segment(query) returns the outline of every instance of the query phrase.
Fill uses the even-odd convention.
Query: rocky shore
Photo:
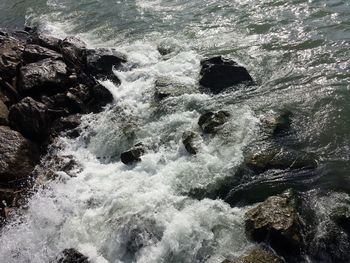
[[[0,217],[3,224],[11,216],[11,209],[17,208],[20,202],[32,188],[35,181],[44,176],[49,178],[50,171],[35,169],[47,152],[49,145],[54,142],[56,137],[62,134],[73,137],[79,135],[78,127],[83,114],[100,112],[108,104],[113,102],[113,95],[97,80],[108,78],[117,85],[121,82],[112,72],[113,68],[118,69],[126,60],[126,56],[112,49],[89,49],[84,42],[74,37],[59,39],[41,34],[28,27],[25,31],[0,31],[0,200]],[[246,213],[246,234],[249,239],[256,243],[256,247],[234,261],[227,260],[223,262],[297,262],[307,248],[305,237],[305,225],[295,205],[293,195],[283,194],[265,198]],[[221,198],[234,207],[237,203],[237,197],[231,189],[244,182],[248,176],[258,176],[270,170],[312,170],[317,168],[318,164],[317,158],[310,153],[301,152],[286,145],[276,143],[276,139],[283,135],[289,128],[289,111],[260,120],[266,132],[270,147],[248,154],[245,161],[237,172],[242,175],[238,181],[231,178],[209,189],[195,189],[187,194],[194,198]],[[215,95],[226,91],[233,86],[239,85],[246,86],[254,85],[254,81],[246,69],[235,62],[221,57],[214,57],[202,61],[199,79],[200,91]],[[201,141],[203,136],[215,136],[230,118],[230,113],[220,108],[215,111],[203,112],[198,121],[199,131],[184,131],[181,142],[189,155],[194,156],[201,151]],[[141,141],[120,155],[120,160],[128,166],[142,161],[142,156],[147,152],[148,146]],[[67,248],[57,262],[89,262],[87,257],[72,248]],[[155,99],[161,100],[174,95],[174,85],[156,83]],[[71,170],[77,165],[68,157],[64,160],[59,160],[62,169]],[[348,227],[348,218],[340,216],[337,220]]]

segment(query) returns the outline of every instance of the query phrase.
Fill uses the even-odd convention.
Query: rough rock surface
[[[233,261],[225,260],[221,263],[281,263],[283,262],[280,258],[270,251],[260,248],[255,248],[246,254]]]
[[[61,134],[62,135],[63,134],[69,137],[75,137],[79,136],[79,130],[76,128],[80,125],[81,121],[81,115],[79,114],[74,114],[76,115],[71,115],[66,117],[62,117],[58,119],[52,124],[51,131],[51,136],[55,137]]]
[[[35,35],[31,37],[28,42],[32,44],[36,44],[49,49],[53,50],[57,52],[60,52],[60,44],[61,40],[57,38],[50,36],[42,34],[33,34]]]
[[[84,42],[77,38],[72,36],[69,36],[60,42],[60,45],[61,51],[65,60],[69,63],[75,64],[82,65],[85,63],[86,57],[85,50],[86,52],[86,45]]]
[[[97,49],[90,49],[86,51],[86,62],[87,68],[90,73],[95,75],[98,74],[109,74],[112,72],[112,68],[120,66],[120,64],[126,62],[126,59],[124,55],[120,53],[113,49],[101,48]]]
[[[13,78],[16,74],[16,69],[19,64],[22,60],[22,53],[24,49],[23,45],[19,40],[7,35],[0,35],[0,77],[1,77],[6,80]]]
[[[226,123],[230,115],[228,112],[224,111],[212,112],[210,111],[200,116],[199,120],[198,121],[198,125],[202,128],[205,133],[214,133],[225,123]]]
[[[121,161],[125,164],[132,164],[136,162],[140,162],[141,160],[141,158],[140,158],[145,152],[145,148],[143,144],[141,143],[139,143],[137,144],[127,151],[123,152],[120,156]]]
[[[221,92],[226,88],[242,83],[252,84],[253,80],[249,73],[244,67],[240,66],[235,62],[231,60],[224,59],[220,56],[215,57],[201,61],[202,68],[200,73],[201,77],[199,82],[202,87],[209,89],[211,93],[217,94]]]
[[[7,107],[1,99],[0,100],[0,125],[7,125],[8,123],[8,114],[9,112]]]
[[[30,175],[35,166],[39,160],[39,152],[36,146],[32,143],[26,139],[18,132],[12,130],[6,126],[0,126],[0,184],[6,185],[11,182],[21,179],[26,178]]]
[[[199,136],[197,133],[190,131],[185,131],[182,136],[182,142],[185,147],[185,148],[187,151],[189,153],[193,155],[197,154],[198,150],[198,142]]]
[[[58,53],[57,52],[41,46],[33,44],[28,44],[30,45],[26,45],[23,54],[23,58],[26,63],[30,63],[39,61],[45,59],[50,58],[55,60],[56,59],[61,59],[62,57],[62,55]]]
[[[66,249],[62,251],[63,256],[58,260],[58,263],[89,263],[88,257],[87,257],[75,249],[71,248],[70,249]]]
[[[302,232],[302,224],[299,216],[297,212],[289,203],[288,198],[277,196],[268,197],[263,203],[258,204],[255,208],[253,208],[246,213],[246,232],[248,237],[252,240],[258,242],[267,242],[274,250],[283,255],[287,254],[291,255],[299,253],[303,241]]]

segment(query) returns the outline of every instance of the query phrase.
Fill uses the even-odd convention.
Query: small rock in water
[[[139,143],[137,144],[129,150],[127,151],[122,153],[120,157],[122,162],[125,164],[132,164],[136,162],[140,162],[141,160],[141,158],[140,158],[145,152],[145,148],[143,144],[141,143]]]
[[[30,97],[26,97],[18,103],[10,107],[9,118],[10,126],[16,130],[20,132],[26,137],[32,140],[37,141],[44,141],[48,135],[51,122],[48,109],[45,104],[36,101]]]
[[[89,263],[88,257],[87,257],[75,249],[73,248],[69,248],[71,249],[66,249],[62,251],[63,256],[58,260],[58,263]]]
[[[313,154],[284,148],[267,148],[253,155],[247,162],[247,166],[254,171],[258,173],[261,173],[267,170],[272,169],[313,169],[317,167],[317,159]]]
[[[191,131],[185,131],[182,136],[182,142],[184,145],[187,152],[193,155],[197,154],[198,150],[198,136],[200,136],[196,133]]]
[[[237,65],[237,63],[231,60],[224,59],[220,56],[215,57],[201,61],[202,68],[200,73],[201,77],[199,82],[202,87],[209,89],[213,94],[217,94],[223,91],[224,89],[241,83],[250,84],[254,81],[248,72],[244,67]]]
[[[291,256],[295,255],[299,255],[303,243],[302,230],[302,224],[299,216],[297,212],[289,203],[288,197],[272,196],[250,210],[245,214],[246,220],[245,225],[247,236],[252,240],[258,242],[266,242],[278,253],[282,255],[287,255]]]
[[[222,262],[223,263],[283,263],[282,259],[277,256],[272,252],[268,250],[261,248],[255,248],[246,254],[233,261],[227,260],[227,259]]]
[[[230,115],[227,111],[222,111],[212,112],[210,111],[200,116],[199,120],[198,121],[198,125],[202,128],[205,133],[214,133],[225,123],[226,123]]]
[[[126,57],[122,54],[113,49],[101,48],[97,49],[93,49],[87,50],[86,55],[87,56],[86,61],[87,68],[90,73],[94,75],[103,74],[108,75],[112,73],[112,68],[120,66],[120,64],[126,62]]]

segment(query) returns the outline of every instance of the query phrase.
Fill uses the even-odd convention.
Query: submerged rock
[[[91,74],[96,75],[102,74],[107,75],[111,74],[112,72],[112,68],[120,66],[120,64],[126,62],[126,57],[122,54],[113,49],[101,48],[97,49],[93,49],[87,50],[86,55],[86,61],[87,69]]]
[[[198,142],[199,136],[197,133],[190,131],[185,131],[182,136],[182,142],[185,147],[185,148],[187,151],[189,153],[193,155],[197,154],[198,150]]]
[[[10,126],[16,130],[21,132],[25,137],[35,141],[41,141],[45,140],[48,135],[51,122],[49,114],[48,109],[45,104],[36,101],[30,97],[26,97],[18,103],[14,105],[10,108],[9,117]]]
[[[282,259],[277,256],[272,252],[265,249],[259,248],[255,248],[246,254],[233,261],[227,260],[225,260],[221,263],[283,263]]]
[[[142,143],[138,143],[129,150],[125,152],[123,152],[120,156],[121,161],[125,164],[132,164],[136,162],[140,162],[141,160],[141,158],[140,158],[145,152],[145,148],[143,144]]]
[[[69,248],[71,249],[66,249],[62,251],[63,256],[58,260],[58,263],[89,263],[88,257],[87,257],[75,249],[73,248]]]
[[[12,182],[18,180],[28,178],[39,160],[40,155],[37,146],[28,140],[23,137],[20,133],[12,130],[6,126],[0,126],[0,184],[7,185]]]
[[[248,167],[254,171],[260,173],[270,169],[302,169],[300,168],[308,169],[312,169],[317,167],[317,159],[313,154],[294,150],[283,148],[268,148],[256,153],[246,162]]]
[[[178,84],[175,80],[168,78],[160,78],[156,80],[155,85],[155,91],[154,95],[157,101],[158,100],[162,100],[168,97],[172,97],[179,96],[184,94],[193,92],[195,88],[179,83]]]
[[[29,64],[20,68],[19,77],[18,82],[20,91],[26,94],[31,95],[35,95],[40,92],[49,93],[57,93],[58,90],[63,90],[67,88],[68,78],[66,64],[60,60],[45,59],[40,61]]]
[[[0,100],[0,125],[7,125],[8,123],[8,114],[9,112],[7,107],[1,99]]]
[[[198,125],[202,128],[205,133],[214,133],[225,123],[226,123],[230,115],[227,111],[223,111],[213,112],[210,111],[200,116],[199,120],[198,121]]]
[[[23,53],[23,58],[26,63],[30,63],[39,61],[45,59],[50,58],[55,60],[56,59],[61,59],[62,57],[62,55],[58,53],[57,52],[41,46],[33,44],[28,44],[30,45],[26,45],[26,46]]]
[[[273,196],[266,199],[266,200],[250,210],[245,215],[246,219],[245,226],[247,236],[252,240],[258,242],[265,242],[271,246],[278,253],[284,256],[286,255],[291,256],[299,254],[303,244],[302,229],[302,224],[299,216],[296,210],[290,205],[287,197]]]
[[[235,62],[231,60],[224,59],[220,56],[215,57],[201,61],[202,68],[200,73],[201,77],[199,82],[202,87],[209,89],[211,93],[217,94],[221,92],[226,88],[242,83],[252,84],[253,80],[249,73],[244,67],[240,66]]]

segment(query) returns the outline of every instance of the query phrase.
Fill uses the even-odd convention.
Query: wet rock
[[[21,67],[19,77],[19,87],[21,92],[28,95],[35,95],[41,93],[56,93],[67,88],[68,78],[66,65],[63,61],[59,60],[44,59],[38,62],[28,64],[28,65]]]
[[[313,169],[317,167],[317,159],[313,154],[294,150],[283,148],[268,148],[254,154],[246,163],[248,167],[254,171],[260,173],[270,169]]]
[[[19,180],[24,179],[29,177],[36,164],[38,163],[40,155],[37,146],[28,140],[23,137],[19,132],[11,130],[8,126],[0,126],[0,184],[7,185],[12,182]]]
[[[82,41],[76,37],[70,36],[61,41],[60,45],[61,51],[65,59],[68,62],[73,64],[84,65],[86,58],[85,49],[86,51],[86,44]]]
[[[51,137],[55,137],[61,134],[65,134],[67,136],[72,138],[80,136],[79,135],[79,131],[77,128],[81,123],[81,115],[79,114],[74,114],[76,115],[71,115],[66,117],[62,117],[56,120],[53,124],[51,130]]]
[[[41,141],[45,140],[49,133],[50,124],[51,120],[50,119],[48,110],[46,106],[42,103],[36,101],[30,97],[26,97],[18,103],[14,105],[10,108],[9,117],[10,126],[14,129],[22,133],[25,137],[35,141]]]
[[[63,250],[62,255],[62,256],[58,261],[58,263],[89,263],[88,257],[87,257],[75,249],[73,248],[69,248],[71,249],[67,249]]]
[[[128,165],[131,164],[142,161],[140,157],[145,153],[145,148],[143,144],[141,143],[139,143],[137,144],[127,151],[122,153],[120,156],[120,158],[123,163]]]
[[[230,115],[228,112],[224,111],[212,112],[210,111],[200,116],[198,123],[198,125],[202,128],[205,133],[214,133],[225,123],[226,123]]]
[[[268,250],[260,248],[255,248],[246,254],[233,261],[225,260],[221,263],[282,263],[283,261],[277,256],[272,252]]]
[[[62,57],[62,55],[58,53],[57,52],[44,47],[38,46],[40,45],[28,44],[30,45],[26,45],[26,46],[23,53],[23,58],[26,63],[30,63],[37,62],[44,59],[50,58],[54,60],[57,59],[61,59]]]
[[[16,76],[16,72],[17,66],[21,63],[22,59],[22,53],[24,49],[24,47],[22,43],[18,40],[12,37],[5,35],[0,35],[0,77],[1,77],[5,80],[9,80]]]
[[[350,210],[349,206],[342,206],[334,208],[330,215],[331,219],[344,231],[349,235],[350,235]],[[350,236],[349,239],[350,241]]]
[[[253,80],[249,73],[244,67],[240,66],[235,62],[231,60],[224,59],[220,56],[207,59],[202,61],[201,64],[202,68],[200,73],[201,77],[199,82],[202,87],[209,89],[210,92],[217,94],[221,92],[226,88],[242,83],[251,84]]]
[[[195,92],[194,87],[192,87],[178,83],[175,81],[169,78],[160,78],[156,80],[155,85],[155,97],[157,100],[161,100],[166,98],[169,97],[173,97],[182,95],[188,93]]]
[[[30,38],[28,42],[32,44],[36,44],[49,49],[53,50],[57,52],[60,52],[60,44],[61,40],[57,38],[50,36],[42,34],[36,34]]]
[[[1,99],[0,100],[0,125],[7,125],[8,123],[8,114],[9,112],[7,107]]]
[[[271,112],[267,114],[268,115],[262,117],[261,120],[262,123],[268,131],[268,132],[274,136],[277,136],[284,135],[289,132],[291,124],[291,122],[292,112],[288,110],[281,110],[283,111]]]
[[[266,199],[266,200],[247,212],[245,216],[246,217],[245,226],[247,236],[252,240],[258,242],[265,242],[271,246],[275,251],[283,256],[287,256],[290,257],[294,255],[299,255],[303,243],[301,219],[295,209],[290,205],[287,197],[273,196]]]
[[[108,104],[113,102],[114,100],[113,96],[110,91],[103,86],[99,84],[97,84],[97,85],[91,88],[90,91],[90,97],[88,103],[87,101],[87,106],[89,111],[95,113],[100,112],[103,108],[105,106]]]
[[[182,142],[185,147],[185,148],[187,151],[189,153],[193,155],[197,154],[198,150],[198,142],[199,136],[197,133],[190,131],[185,131],[182,136]]]
[[[106,74],[108,75],[112,73],[112,68],[115,67],[119,67],[121,63],[127,62],[126,61],[126,57],[122,54],[113,49],[101,48],[97,49],[91,49],[86,51],[86,63],[88,71],[93,75]]]
[[[11,84],[4,80],[0,77],[0,96],[4,103],[8,106],[18,101],[19,97],[18,91],[14,88]]]

